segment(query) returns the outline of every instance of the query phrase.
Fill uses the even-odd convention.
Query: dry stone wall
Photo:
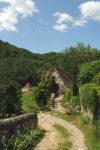
[[[2,148],[3,144],[4,141],[2,140],[6,139],[6,144],[8,140],[8,143],[11,138],[12,140],[12,137],[16,137],[18,134],[22,134],[26,133],[31,130],[36,128],[38,123],[37,114],[35,113],[30,113],[32,114],[27,114],[15,117],[10,118],[8,119],[0,120],[0,150],[4,149]]]

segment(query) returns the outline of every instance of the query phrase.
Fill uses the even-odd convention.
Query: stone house
[[[32,85],[29,83],[25,84],[25,85],[22,89],[22,93],[29,92],[32,90]]]
[[[64,71],[60,69],[56,68],[55,68],[51,70],[46,72],[46,74],[44,76],[44,80],[47,81],[49,80],[47,79],[51,79],[49,78],[54,77],[55,79],[55,81],[58,85],[59,89],[59,93],[60,95],[63,94],[64,91],[71,90],[73,85],[72,82],[72,80],[69,74],[68,74]]]
[[[53,107],[51,108],[58,109],[59,111],[63,111],[64,113],[65,109],[62,107],[61,103],[64,93],[65,92],[71,90],[72,90],[73,85],[72,80],[70,76],[71,75],[69,75],[64,71],[60,69],[55,68],[51,70],[46,72],[46,74],[44,76],[44,80],[47,81],[51,78],[54,77],[55,79],[55,81],[58,86],[58,97],[54,97],[53,99],[51,95],[51,102],[52,100],[53,102],[52,101]]]

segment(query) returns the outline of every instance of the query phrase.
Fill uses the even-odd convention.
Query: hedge
[[[88,108],[93,114],[96,108],[97,94],[96,89],[94,88],[96,88],[95,84],[92,83],[88,84],[90,83],[86,84],[82,86],[81,85],[80,92],[80,98],[81,104],[84,108]]]

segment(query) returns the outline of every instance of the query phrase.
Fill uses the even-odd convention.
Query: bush
[[[91,121],[89,117],[87,116],[83,117],[85,116],[81,116],[80,119],[80,124],[82,125],[86,125],[90,123]]]
[[[46,92],[48,97],[50,97],[52,93],[56,93],[54,94],[58,95],[58,91],[59,87],[57,83],[55,81],[55,77],[51,77],[46,84]]]
[[[62,100],[62,105],[66,105],[64,104],[69,103],[72,97],[72,92],[70,90],[66,92]]]
[[[73,107],[80,106],[80,101],[79,96],[75,96],[71,98],[70,103]]]
[[[33,94],[37,104],[39,108],[43,109],[46,104],[46,97],[47,99],[46,95],[46,91],[45,84],[41,83],[39,86],[34,89]]]
[[[50,97],[52,93],[56,93],[54,94],[58,95],[58,84],[56,84],[55,79],[56,78],[52,78],[46,82],[41,82],[38,87],[35,88],[33,92],[34,97],[37,103],[37,104],[39,107],[40,108],[43,110],[49,110],[50,108]]]
[[[85,108],[91,109],[89,110],[94,113],[96,108],[97,94],[96,90],[95,89],[96,85],[92,83],[90,84],[86,84],[82,86],[81,85],[80,91],[80,95],[81,105]]]
[[[92,81],[97,84],[100,85],[100,73],[99,73],[95,75]]]

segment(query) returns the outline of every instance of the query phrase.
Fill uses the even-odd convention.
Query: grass
[[[34,130],[32,130],[29,134],[29,132],[26,134],[21,136],[23,137],[20,136],[20,139],[19,137],[17,143],[16,141],[16,145],[15,149],[22,150],[26,149],[29,150],[33,150],[33,147],[37,147],[36,146],[41,140],[44,136],[45,132],[45,131],[39,128],[38,128]]]
[[[69,136],[70,136],[67,131],[63,126],[59,125],[55,124],[57,125],[54,125],[54,126],[62,135],[64,139],[64,141],[59,147],[57,150],[71,150],[69,149],[73,146],[72,145],[68,140]]]
[[[34,112],[38,110],[37,107],[34,97],[31,92],[30,93],[26,93],[22,95],[22,105],[24,112],[29,113]]]
[[[97,131],[95,126],[91,125],[81,125],[79,128],[84,132],[86,140],[86,145],[88,146],[88,150],[100,150],[100,137],[97,137],[97,132],[99,131]]]
[[[25,133],[17,133],[14,137],[14,135],[9,139],[8,139],[4,136],[2,140],[2,144],[3,148],[0,149],[6,150],[10,149],[8,148],[15,150],[33,150],[34,146],[35,148],[36,146],[44,136],[45,132],[45,131],[39,128],[35,128],[37,129],[33,129],[29,131],[28,131]]]
[[[100,133],[100,125],[98,129],[96,126],[89,124],[84,125],[80,124],[80,116],[79,114],[73,115],[68,115],[55,111],[54,110],[53,114],[58,116],[65,120],[70,122],[76,125],[79,129],[83,131],[86,139],[86,144],[88,148],[88,150],[100,150],[100,134],[98,137],[98,133]]]
[[[69,115],[56,111],[52,111],[51,113],[56,116],[58,116],[63,119],[70,122],[73,122],[79,119],[80,115],[79,113],[71,115]]]

